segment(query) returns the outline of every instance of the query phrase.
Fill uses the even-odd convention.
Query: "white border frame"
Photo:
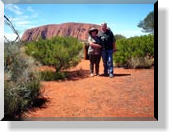
[[[1,120],[4,116],[4,5],[2,1],[0,1],[0,118]]]
[[[54,4],[52,3],[57,4],[55,3],[60,4],[88,4],[86,3],[91,4],[115,4],[113,3],[118,4],[153,4],[158,0],[1,0],[5,3],[3,4],[13,4],[11,3],[16,4],[14,3],[19,4],[34,4],[38,3],[41,4],[39,3],[46,4]]]
[[[159,105],[161,105],[161,112],[159,109],[159,121],[126,121],[122,122],[118,121],[101,121],[97,122],[93,121],[68,121],[70,122],[64,121],[55,122],[53,121],[42,122],[36,121],[30,122],[24,121],[10,122],[10,123],[9,127],[13,129],[19,129],[23,128],[32,129],[36,129],[49,128],[47,129],[53,128],[51,129],[58,128],[107,128],[145,128],[152,129],[150,128],[157,129],[162,129],[166,128],[166,121],[165,117],[166,113],[164,108],[166,104],[161,104],[164,102],[162,101]],[[0,117],[3,117],[4,113],[4,92],[3,94],[4,88],[4,35],[3,37],[4,32],[4,6],[3,2],[0,1],[0,31],[3,32],[3,33],[0,33],[0,70],[1,68],[0,75],[0,113]],[[32,0],[6,0],[5,4],[6,3],[32,3]],[[166,33],[165,28],[165,20],[162,19],[166,17],[161,17],[161,20],[159,17],[159,21],[164,30],[161,34],[163,34],[164,35],[159,35],[159,39],[163,37]],[[59,3],[66,3],[66,1],[70,1],[71,0],[66,0],[63,2],[59,2],[62,0],[59,0],[58,4]],[[162,14],[161,16],[166,16],[166,13],[162,11],[159,11],[163,13]],[[37,0],[37,2],[35,1],[34,3],[41,3],[42,0]],[[47,0],[43,0],[42,3],[47,3],[49,2]],[[165,96],[161,96],[165,94],[163,94],[158,98],[160,99],[164,97],[165,98],[167,97]],[[149,0],[152,1],[147,3],[150,3],[157,1],[155,0]],[[165,46],[159,43],[159,47]],[[164,63],[165,59],[164,59],[160,62]],[[56,0],[50,0],[49,3],[54,1]],[[73,0],[69,3],[73,3]],[[109,1],[105,3],[109,3],[110,0],[108,0]],[[162,57],[167,55],[164,54]],[[159,82],[159,87],[160,85],[160,80]],[[159,93],[163,92],[165,91],[159,91],[161,92]],[[106,1],[107,0],[102,0],[102,1]],[[75,0],[76,2],[79,0]],[[139,0],[140,3],[141,0]],[[165,103],[166,99],[164,101]],[[127,1],[129,0],[124,0]],[[85,2],[80,2],[83,3]],[[163,89],[166,87],[162,88]]]

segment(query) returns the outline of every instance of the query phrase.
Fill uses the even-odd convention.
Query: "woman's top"
[[[98,55],[101,54],[101,48],[97,47],[94,47],[89,44],[88,52],[88,54]],[[101,41],[99,37],[97,36],[95,37],[89,36],[88,41],[90,44],[90,42],[101,45]]]

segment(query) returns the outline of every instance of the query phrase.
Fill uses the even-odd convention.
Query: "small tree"
[[[29,55],[33,56],[33,57],[44,65],[53,66],[56,68],[56,72],[58,72],[61,70],[69,68],[78,64],[79,60],[80,59],[79,54],[82,49],[83,45],[78,40],[78,39],[71,37],[53,37],[55,38],[47,39],[45,40],[41,39],[37,41],[30,42],[26,44],[26,53]]]
[[[140,21],[140,24],[139,22],[138,27],[144,29],[142,31],[146,33],[150,33],[153,34],[154,32],[154,12],[153,11],[149,13],[144,19],[145,20]]]

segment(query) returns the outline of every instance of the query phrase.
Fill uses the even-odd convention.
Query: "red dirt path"
[[[72,74],[72,78],[64,81],[45,81],[41,82],[42,87],[41,91],[43,96],[49,100],[42,108],[36,108],[31,110],[24,114],[26,118],[41,117],[153,117],[154,113],[154,69],[131,69],[115,68],[114,70],[115,74],[114,78],[105,77],[101,76],[89,77],[89,60],[82,60],[77,67],[69,70]],[[100,75],[103,71],[102,61],[100,67]],[[78,76],[75,75],[78,74]]]

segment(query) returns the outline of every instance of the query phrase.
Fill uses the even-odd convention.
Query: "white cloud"
[[[116,35],[117,34],[121,34],[127,37],[128,38],[130,37],[143,35],[146,33],[144,33],[139,30],[124,30],[122,31],[117,31]]]
[[[32,12],[34,12],[34,9],[32,7],[28,6],[27,9],[27,11]]]
[[[38,17],[38,13],[33,13],[31,17],[33,18],[37,18]]]
[[[11,18],[11,20],[16,22],[19,21],[24,20],[28,20],[29,18],[30,17],[26,15],[24,16],[18,16],[14,18]]]
[[[32,23],[33,22],[26,20],[22,20],[24,21],[19,21],[15,23],[17,26],[24,25],[28,25]]]
[[[8,40],[13,41],[16,39],[17,35],[13,33],[8,33],[4,32],[6,33],[4,34]]]
[[[23,33],[26,29],[31,28],[36,26],[37,22],[37,20],[33,20],[38,17],[38,13],[36,13],[34,9],[30,6],[28,6],[28,7],[24,9],[25,8],[21,8],[15,4],[7,4],[5,8],[5,10],[9,11],[14,13],[14,15],[9,14],[10,17],[9,18],[12,22],[15,27],[15,28],[19,33],[19,34],[21,37]],[[14,40],[16,37],[17,36],[8,30],[10,29],[6,29],[9,26],[6,26],[5,31],[7,32],[6,35],[6,37],[10,40]]]
[[[17,5],[13,4],[7,4],[7,6],[5,8],[10,11],[16,14],[17,15],[22,15],[24,13],[22,11]]]
[[[19,16],[15,18],[11,18],[11,20],[13,24],[16,28],[17,29],[19,30],[24,29],[33,23],[29,18],[29,16]]]
[[[109,22],[108,27],[110,27],[114,34],[120,34],[126,36],[127,38],[135,36],[145,35],[145,33],[141,32],[141,30],[140,29],[135,27],[130,29],[131,28],[128,29],[127,25],[115,23],[110,23]]]

